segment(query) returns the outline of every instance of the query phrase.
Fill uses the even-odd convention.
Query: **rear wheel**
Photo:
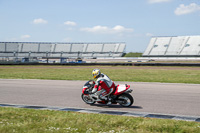
[[[82,94],[81,96],[83,101],[88,104],[94,104],[96,102],[87,95]]]
[[[119,104],[124,107],[128,107],[132,105],[134,101],[133,97],[129,94],[128,93],[124,93],[120,95],[117,99],[119,100]]]

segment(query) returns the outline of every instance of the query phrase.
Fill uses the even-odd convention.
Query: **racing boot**
[[[111,105],[112,104],[111,100],[112,100],[108,95],[108,101],[107,105]]]

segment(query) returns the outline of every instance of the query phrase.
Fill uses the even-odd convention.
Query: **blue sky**
[[[18,41],[23,42],[27,41],[28,42],[126,42],[126,52],[144,52],[150,40],[151,36],[175,36],[196,35],[200,35],[200,0],[0,0],[0,41],[9,41],[14,42]]]

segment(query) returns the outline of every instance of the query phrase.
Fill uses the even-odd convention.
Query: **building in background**
[[[144,53],[143,52],[143,57],[200,57],[200,35],[198,36],[181,36],[163,37],[152,37]]]
[[[121,57],[123,54],[125,50],[126,44],[124,43],[119,42],[113,43],[75,43],[47,42],[0,42],[0,57],[8,59],[9,58],[17,59],[21,59],[25,61],[29,61],[31,59],[37,59],[41,58],[45,59],[63,59],[61,60],[68,58],[88,58],[109,57]]]

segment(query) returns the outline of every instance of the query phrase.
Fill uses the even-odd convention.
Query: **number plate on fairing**
[[[123,91],[126,90],[126,85],[118,85],[117,90],[118,93]]]

